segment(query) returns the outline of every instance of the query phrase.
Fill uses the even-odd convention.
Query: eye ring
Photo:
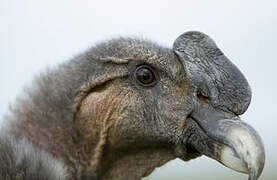
[[[146,65],[144,65],[137,67],[137,69],[135,71],[135,77],[137,82],[142,86],[148,87],[151,86],[155,85],[157,81],[156,74],[155,74],[153,69],[150,67]]]

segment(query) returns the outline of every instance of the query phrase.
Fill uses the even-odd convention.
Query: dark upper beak
[[[248,173],[250,180],[254,180],[259,177],[264,167],[265,155],[264,147],[260,137],[254,129],[249,125],[241,121],[238,115],[243,114],[247,109],[251,100],[251,91],[247,81],[243,75],[239,70],[219,49],[213,40],[203,33],[197,32],[187,32],[178,37],[174,43],[173,49],[185,69],[190,86],[190,93],[194,94],[198,92],[204,92],[209,98],[209,104],[204,104],[196,100],[195,95],[192,99],[194,105],[193,110],[188,121],[188,125],[196,129],[193,133],[195,138],[190,138],[186,139],[193,147],[201,153],[217,160],[228,167],[240,172]]]
[[[225,113],[221,113],[208,106],[204,107],[203,105],[198,112],[194,112],[190,115],[194,120],[209,138],[217,144],[216,149],[214,146],[200,147],[203,148],[201,153],[215,159],[226,166],[234,170],[244,173],[248,173],[250,177],[250,180],[258,179],[263,169],[265,160],[265,153],[263,144],[261,139],[257,132],[248,124],[240,120],[237,116],[233,117]],[[195,146],[194,147],[199,150],[198,148],[199,144],[192,142]]]

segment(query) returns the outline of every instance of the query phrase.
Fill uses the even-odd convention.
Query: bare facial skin
[[[203,102],[202,98],[198,98],[200,103],[196,103],[196,107],[190,116],[201,128],[209,138],[216,142],[214,146],[201,147],[200,152],[208,156],[217,160],[231,169],[241,172],[249,174],[249,180],[253,180],[258,179],[264,167],[265,155],[264,147],[261,138],[251,126],[240,120],[239,115],[243,114],[249,106],[251,98],[251,91],[246,79],[242,74],[217,47],[214,41],[206,35],[198,32],[188,32],[180,36],[175,42],[173,48],[178,55],[185,68],[191,85],[206,97],[207,101]],[[191,143],[198,150],[200,145],[199,145],[195,141]]]
[[[69,61],[37,77],[33,84],[18,100],[7,119],[9,132],[18,138],[24,137],[36,148],[50,154],[58,160],[64,163],[68,172],[68,179],[129,180],[138,180],[150,174],[157,168],[176,158],[186,161],[204,155],[214,159],[234,170],[249,174],[249,180],[254,180],[258,179],[264,167],[265,155],[263,144],[258,134],[251,126],[240,120],[239,116],[247,110],[251,100],[251,92],[248,82],[238,69],[218,48],[211,38],[201,32],[187,32],[178,37],[175,41],[172,49],[161,47],[149,41],[126,38],[115,39],[99,44]]]

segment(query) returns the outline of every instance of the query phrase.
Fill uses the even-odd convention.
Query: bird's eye
[[[155,84],[156,80],[155,74],[151,68],[147,66],[143,65],[145,66],[141,66],[136,69],[135,74],[136,78],[141,85],[146,86],[153,86]]]

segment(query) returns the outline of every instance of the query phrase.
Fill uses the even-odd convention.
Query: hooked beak
[[[238,115],[242,114],[246,111],[251,100],[251,92],[249,84],[243,75],[239,70],[223,53],[217,46],[215,42],[208,36],[200,32],[191,31],[181,35],[174,41],[173,49],[184,69],[186,73],[187,80],[190,86],[190,94],[194,94],[192,99],[193,107],[193,111],[187,120],[185,129],[183,143],[191,146],[199,152],[218,161],[231,169],[241,172],[249,174],[249,180],[257,180],[263,170],[265,159],[265,150],[261,138],[251,126],[241,121]],[[209,102],[204,104],[196,100],[195,93],[199,91],[209,95]]]
[[[194,147],[198,152],[214,159],[226,166],[236,171],[249,174],[249,180],[254,180],[258,179],[263,170],[265,159],[265,152],[263,144],[261,139],[257,132],[251,126],[246,123],[242,121],[237,117],[225,119],[222,114],[214,111],[210,108],[206,108],[200,111],[204,113],[193,113],[188,121],[190,128],[194,129],[193,134],[190,138],[186,139],[186,143],[187,143]]]
[[[249,173],[250,179],[257,179],[260,175],[263,169],[265,160],[265,153],[263,144],[261,139],[257,132],[249,125],[246,123],[241,121],[237,121],[226,119],[218,121],[218,134],[222,133],[222,137],[223,136],[227,137],[225,142],[229,145],[224,145],[222,149],[221,154],[219,161],[226,166],[234,170],[245,173]],[[222,130],[219,129],[222,128]]]

